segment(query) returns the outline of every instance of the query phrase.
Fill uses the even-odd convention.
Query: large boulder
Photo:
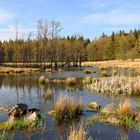
[[[101,107],[98,103],[94,102],[92,102],[88,104],[88,107],[94,110],[99,110]]]
[[[111,103],[107,105],[101,110],[102,115],[103,114],[112,114],[116,113],[118,108],[117,107],[114,103]]]
[[[21,104],[17,104],[12,107],[9,111],[8,115],[11,116],[16,117],[14,118],[19,118],[27,114],[28,112],[28,106],[25,104],[19,103]]]

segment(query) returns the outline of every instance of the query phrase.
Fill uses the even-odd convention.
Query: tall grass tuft
[[[118,113],[119,115],[124,116],[131,115],[132,111],[132,106],[130,102],[130,100],[126,99],[124,100],[126,101],[124,101],[119,104]]]
[[[93,72],[91,70],[85,69],[84,72],[86,74],[91,74]]]
[[[44,100],[49,99],[52,97],[52,93],[53,94],[51,89],[47,89],[47,90],[43,95],[43,97],[46,99]]]
[[[46,80],[44,76],[41,76],[39,79],[39,84],[45,84],[46,82]]]
[[[55,118],[56,121],[59,122],[63,120],[66,121],[73,120],[71,119],[77,118],[81,115],[82,111],[81,112],[82,107],[81,102],[75,102],[71,96],[61,96],[63,95],[59,96],[56,100],[55,105],[54,103]]]
[[[103,70],[101,73],[102,78],[103,77],[107,77],[108,75],[107,70]]]
[[[87,140],[87,138],[86,134],[87,134],[85,130],[85,128],[82,122],[79,126],[72,126],[70,129],[70,130],[67,140]]]
[[[67,85],[71,85],[72,86],[76,85],[77,81],[78,80],[74,77],[68,77],[68,79],[67,77],[65,81]]]

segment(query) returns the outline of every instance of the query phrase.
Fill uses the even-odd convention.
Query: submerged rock
[[[94,110],[99,110],[101,107],[98,103],[94,102],[92,102],[88,104],[88,107]]]
[[[107,105],[101,110],[102,115],[103,114],[112,114],[117,112],[117,106],[113,103],[111,103]]]
[[[28,106],[25,104],[19,103],[21,104],[14,105],[10,110],[8,114],[10,116],[14,116],[12,117],[18,118],[23,116],[27,114],[28,110]]]

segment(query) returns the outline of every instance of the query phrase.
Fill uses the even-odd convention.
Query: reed
[[[70,129],[70,130],[67,140],[87,140],[87,134],[85,130],[85,128],[82,122],[80,125],[76,127],[76,126],[73,125]]]
[[[89,84],[88,88],[91,90],[96,91],[100,93],[105,93],[111,95],[109,94],[116,95],[124,94],[127,95],[134,95],[132,94],[139,95],[140,93],[140,77],[134,77],[118,76],[113,76],[111,77],[103,78],[99,78],[92,80],[92,84]]]
[[[102,78],[103,77],[107,77],[108,75],[107,70],[103,70],[101,73]]]
[[[46,99],[44,100],[52,98],[52,94],[53,94],[51,89],[47,89],[47,90],[43,95],[43,97]]]
[[[92,78],[90,77],[85,77],[84,79],[83,77],[82,83],[85,84],[91,84],[92,82]]]

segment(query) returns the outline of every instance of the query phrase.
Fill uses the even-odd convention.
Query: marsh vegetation
[[[140,130],[139,125],[140,119],[139,106],[139,79],[140,79],[138,75],[132,77],[128,71],[128,69],[122,70],[115,68],[95,68],[90,67],[81,69],[77,71],[53,70],[48,70],[43,73],[38,73],[30,75],[4,75],[0,76],[1,80],[1,86],[0,97],[2,100],[1,104],[4,106],[10,106],[17,102],[24,102],[32,108],[36,107],[40,109],[41,113],[46,119],[42,119],[38,121],[35,125],[31,125],[27,126],[26,121],[23,119],[15,121],[13,126],[11,130],[15,132],[13,138],[14,139],[19,136],[19,130],[22,136],[27,138],[24,139],[29,139],[28,136],[23,132],[30,133],[32,138],[34,134],[35,135],[42,137],[53,139],[55,140],[59,137],[62,139],[74,140],[97,139],[102,139],[103,137],[107,140],[109,139],[113,139],[115,131],[120,131],[117,135],[117,139],[128,137],[133,135],[138,140]],[[5,115],[2,114],[1,127],[5,128],[6,113]],[[123,133],[123,129],[130,130],[127,134]],[[113,133],[107,135],[106,128]],[[97,130],[102,131],[104,135],[96,132]],[[85,73],[85,70],[90,70],[90,73]],[[105,71],[107,75],[100,74]],[[7,131],[5,135],[11,135]],[[53,131],[54,135],[48,134]],[[123,75],[124,71],[126,72],[126,75]],[[105,112],[109,109],[107,114]],[[9,95],[11,97],[9,100]],[[94,72],[96,69],[96,73]]]

